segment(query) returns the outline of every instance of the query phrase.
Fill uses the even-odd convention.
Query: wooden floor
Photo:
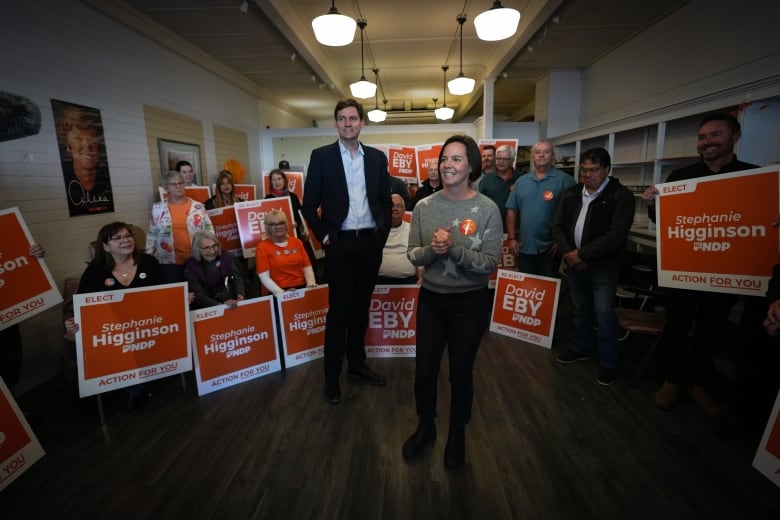
[[[413,359],[370,360],[371,366],[388,377],[388,386],[379,388],[343,383],[344,399],[338,406],[329,405],[322,399],[322,365],[319,361],[198,398],[192,387],[184,391],[177,376],[151,384],[154,395],[139,413],[126,412],[121,390],[105,397],[107,424],[99,426],[94,398],[77,400],[68,384],[54,381],[21,399],[22,408],[27,410],[47,455],[0,495],[0,519],[172,518],[217,519],[369,519],[508,518],[649,519],[780,518],[780,491],[750,466],[756,441],[744,435],[733,421],[713,421],[704,416],[688,397],[672,413],[656,409],[651,401],[656,382],[651,371],[642,388],[632,387],[624,374],[612,388],[597,385],[595,360],[567,366],[556,363],[553,356],[566,347],[565,326],[552,352],[491,333],[484,337],[475,370],[476,395],[472,422],[467,429],[467,462],[460,470],[449,472],[442,467],[449,401],[448,386],[440,382],[440,435],[432,449],[412,464],[401,459],[401,444],[416,426],[412,391]],[[642,345],[639,337],[635,345],[624,345],[623,364],[629,371],[638,367]]]

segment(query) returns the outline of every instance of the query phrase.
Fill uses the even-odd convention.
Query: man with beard
[[[655,396],[655,404],[662,409],[670,409],[677,403],[681,383],[690,382],[692,386],[691,395],[702,410],[710,416],[719,416],[722,412],[721,405],[712,397],[711,390],[716,375],[712,362],[713,354],[728,336],[726,328],[730,312],[739,298],[734,294],[676,289],[667,289],[667,320],[665,340],[668,351],[665,362],[666,371],[664,383]],[[715,113],[704,117],[699,124],[697,146],[700,162],[672,171],[665,182],[680,181],[756,168],[759,166],[739,161],[734,151],[734,146],[741,137],[740,123],[732,115]],[[655,221],[655,196],[659,193],[655,185],[646,189],[642,197],[648,204],[650,220]],[[689,346],[688,333],[695,322],[695,330]]]

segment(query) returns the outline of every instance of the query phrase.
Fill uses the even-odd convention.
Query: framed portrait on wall
[[[195,185],[203,185],[199,146],[195,144],[174,141],[162,138],[157,138],[160,157],[161,173],[161,177],[168,171],[176,170],[177,164],[182,161],[188,162],[192,167],[191,179],[188,171],[181,172],[185,178],[185,182],[188,186]]]

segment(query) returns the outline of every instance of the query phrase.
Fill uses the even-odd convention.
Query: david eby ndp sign
[[[778,262],[779,240],[778,230],[772,227],[772,222],[780,213],[780,177],[778,168],[760,168],[750,170],[662,184],[658,184],[657,213],[658,273],[660,286],[751,295],[765,295],[773,265]]]

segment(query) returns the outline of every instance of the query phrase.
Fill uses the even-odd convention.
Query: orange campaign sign
[[[3,380],[0,377],[0,492],[33,465],[36,461],[43,457],[45,453]]]
[[[499,256],[497,268],[489,275],[489,288],[495,288],[499,269],[518,271],[518,258],[510,248],[508,245],[506,234],[504,234],[501,252],[501,255]]]
[[[192,370],[192,359],[190,353],[190,321],[187,283],[182,283],[95,293],[76,294],[73,298],[75,318],[80,328],[76,338],[79,391],[81,398]]]
[[[415,285],[377,285],[373,292],[369,308],[369,319],[365,339],[365,345],[367,357],[414,357],[416,352],[416,321],[419,286]]]
[[[398,145],[389,145],[387,150],[388,164],[388,169],[391,176],[398,177],[408,184],[417,182],[417,172],[416,151],[415,147]]]
[[[219,240],[221,248],[232,253],[236,253],[241,252],[241,245],[236,218],[236,214],[233,207],[222,207],[207,211],[207,212],[214,228],[214,231]]]
[[[248,381],[281,370],[276,341],[277,334],[272,305],[273,296],[264,297],[240,301],[235,309],[230,309],[224,305],[215,306],[191,312],[193,347],[198,394],[202,395]]]
[[[753,466],[767,478],[776,485],[780,487],[780,392],[779,392],[770,415],[763,434],[762,439],[757,449],[753,462]]]
[[[284,173],[288,180],[288,190],[298,196],[299,201],[303,200],[304,177],[302,172],[297,172],[285,171]],[[271,193],[270,186],[270,172],[263,172],[263,179],[264,193],[267,194]]]
[[[0,211],[0,227],[3,231],[4,238],[0,243],[0,331],[39,313],[61,302],[62,298],[44,261],[29,255],[30,246],[35,243],[17,207]]]
[[[277,198],[263,199],[237,203],[233,207],[235,215],[244,258],[253,258],[258,244],[267,237],[264,223],[266,214],[274,209],[283,211],[287,217],[288,222],[295,223],[290,197],[279,197]],[[294,232],[295,226],[288,226]]]
[[[240,201],[244,201],[254,200],[257,198],[256,193],[256,186],[253,184],[234,184],[234,191],[235,195]]]
[[[780,236],[778,230],[772,227],[772,222],[780,213],[780,170],[775,166],[667,183],[658,184],[656,237],[659,286],[749,295],[764,295],[780,248]]]
[[[432,166],[438,167],[439,156],[442,148],[442,143],[437,144],[419,145],[415,147],[417,170],[417,181],[419,185],[428,178],[428,168]]]
[[[321,285],[317,287],[287,291],[277,297],[277,311],[281,325],[281,336],[286,368],[309,362],[322,357],[324,352],[324,343],[326,316],[329,308],[328,297],[329,291],[327,285]]]
[[[210,187],[206,186],[189,186],[185,188],[185,195],[198,202],[203,203],[211,197]],[[167,200],[168,195],[166,190],[161,185],[159,188],[160,200],[163,201]]]
[[[551,348],[555,323],[557,314],[560,280],[551,278],[510,271],[501,269],[498,273],[490,327],[492,331],[543,347]]]

